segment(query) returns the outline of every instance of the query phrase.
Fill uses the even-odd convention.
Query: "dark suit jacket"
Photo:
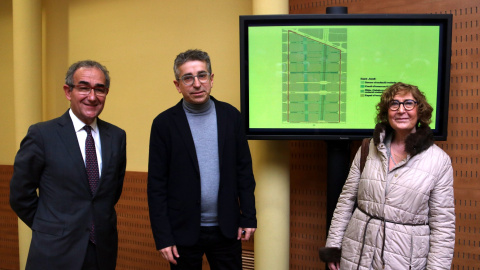
[[[163,112],[154,119],[151,130],[148,175],[148,200],[152,230],[157,250],[174,245],[192,245],[198,240],[200,228],[200,203],[201,199],[200,182],[200,173],[193,139],[181,100],[177,105]],[[227,238],[236,238],[238,227],[257,228],[254,192],[255,182],[252,170],[252,164],[249,146],[242,128],[242,118],[238,110],[229,104],[218,101],[211,97],[215,104],[217,119],[219,160],[220,164],[220,181],[218,199],[218,220],[221,231]]]
[[[55,269],[68,270],[81,269],[89,239],[90,224],[93,216],[95,226],[98,260],[100,269],[115,269],[118,243],[116,213],[114,207],[121,194],[126,165],[126,133],[121,129],[97,118],[100,135],[103,163],[101,176],[96,193],[91,196],[84,162],[72,121],[67,110],[63,116],[49,121],[32,125],[22,142],[15,159],[13,176],[10,185],[10,205],[17,214],[32,230],[32,239],[28,256],[26,269]],[[37,197],[37,187],[39,192]]]

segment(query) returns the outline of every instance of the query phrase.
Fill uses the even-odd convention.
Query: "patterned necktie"
[[[98,185],[99,177],[99,171],[96,153],[95,145],[93,137],[91,133],[91,126],[87,125],[83,128],[87,131],[87,136],[85,144],[86,168],[90,188],[92,196],[94,194]],[[90,241],[95,244],[95,237],[94,224],[92,220],[90,235]]]
[[[87,131],[87,136],[85,144],[86,167],[89,184],[92,195],[95,193],[98,184],[99,178],[99,171],[96,153],[95,145],[93,137],[91,133],[92,128],[87,125],[83,128]]]

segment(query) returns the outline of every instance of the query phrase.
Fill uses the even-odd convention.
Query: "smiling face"
[[[70,101],[70,107],[73,113],[83,122],[89,126],[102,111],[104,107],[106,96],[100,97],[96,96],[95,91],[92,90],[87,96],[79,92],[76,87],[71,88],[70,86],[65,84],[63,88],[65,93],[66,98]],[[105,75],[100,69],[93,67],[81,67],[74,72],[73,79],[74,85],[88,85],[93,87],[98,86],[105,86]]]
[[[179,80],[173,80],[178,92],[182,94],[185,101],[192,104],[203,104],[209,100],[210,93],[213,86],[213,80],[214,74],[211,74],[208,81],[205,83],[201,83],[198,78],[194,78],[194,82],[191,86],[186,86],[183,82],[181,78],[185,75],[189,75],[196,76],[200,73],[204,72],[208,72],[206,63],[198,60],[188,61],[178,67],[179,73]]]
[[[390,126],[398,133],[407,134],[415,132],[415,128],[418,121],[418,113],[417,115],[418,106],[416,106],[410,111],[405,110],[405,106],[401,104],[398,110],[394,111],[388,108],[388,118]],[[396,94],[393,99],[402,102],[409,99],[412,100],[416,100],[410,92],[402,91]]]

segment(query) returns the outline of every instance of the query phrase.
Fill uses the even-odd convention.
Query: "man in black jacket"
[[[183,98],[177,105],[161,113],[154,119],[151,130],[148,175],[148,197],[151,224],[156,246],[164,258],[170,262],[172,269],[202,269],[202,254],[206,254],[211,269],[241,269],[241,240],[248,240],[253,234],[257,225],[254,193],[255,183],[249,146],[242,128],[242,118],[238,110],[228,104],[217,100],[210,96],[214,75],[211,70],[210,58],[207,53],[197,50],[189,50],[176,56],[174,64],[175,79],[174,84]]]

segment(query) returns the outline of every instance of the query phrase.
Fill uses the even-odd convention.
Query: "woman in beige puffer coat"
[[[322,259],[328,262],[329,270],[344,269],[450,269],[452,260],[455,240],[455,223],[453,181],[453,171],[450,157],[434,143],[432,132],[429,127],[432,109],[416,86],[398,83],[386,89],[378,106],[377,124],[369,148],[369,152],[363,171],[360,175],[360,149],[356,155],[334,212],[325,249],[320,250]],[[340,263],[331,257],[332,253],[341,252]],[[359,206],[354,209],[355,201]]]

